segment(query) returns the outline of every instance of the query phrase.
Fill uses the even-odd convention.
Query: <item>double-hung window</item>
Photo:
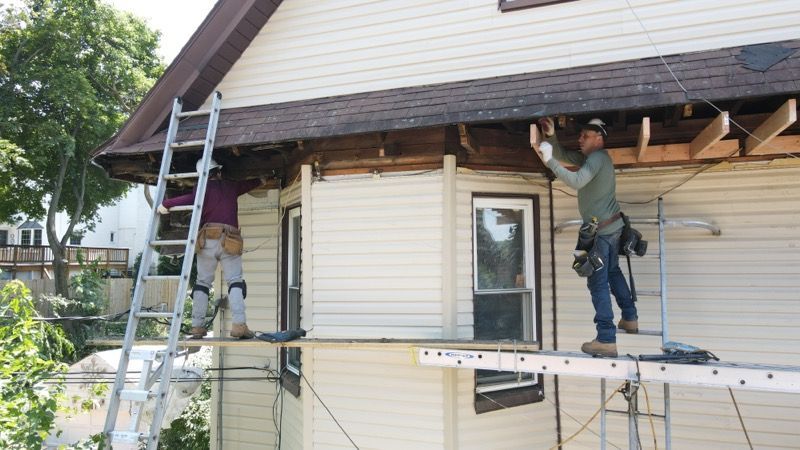
[[[27,246],[34,245],[38,246],[42,245],[42,229],[23,229],[20,234],[21,244]]]
[[[4,246],[9,244],[9,237],[8,230],[0,230],[0,245]]]
[[[500,340],[539,341],[541,320],[537,295],[537,245],[535,199],[528,197],[489,197],[475,196],[473,200],[473,228],[474,294],[473,298],[474,336],[475,340]],[[497,409],[491,406],[493,400],[506,406],[541,400],[541,381],[539,375],[488,370],[476,370],[476,409],[480,412]],[[521,401],[510,397],[520,397],[520,393],[527,400]],[[501,395],[506,403],[494,400]],[[484,410],[479,405],[485,398]]]
[[[301,290],[301,223],[300,206],[288,210],[284,224],[284,293],[282,301],[282,325],[285,330],[294,330],[300,328],[302,299]],[[282,349],[282,364],[285,369],[284,375],[285,385],[294,395],[299,395],[299,379],[301,367],[301,350],[296,347]]]

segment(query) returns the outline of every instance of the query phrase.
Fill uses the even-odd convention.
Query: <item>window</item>
[[[82,239],[83,237],[81,233],[72,233],[70,236],[69,241],[69,245],[77,246],[81,245]]]
[[[20,236],[21,240],[20,244],[28,246],[33,245],[39,246],[42,245],[42,229],[22,229]]]
[[[301,223],[300,206],[288,210],[284,225],[283,240],[284,244],[283,277],[282,317],[283,329],[290,330],[300,328],[301,322],[302,297],[301,290]],[[282,366],[285,370],[282,376],[284,387],[295,395],[299,395],[299,382],[301,366],[301,353],[300,348],[292,347],[282,349]]]
[[[499,0],[498,9],[502,12],[504,12],[522,9],[538,7],[561,3],[571,2],[577,0]]]
[[[5,246],[9,244],[8,235],[8,230],[0,230],[0,245]]]
[[[474,338],[478,340],[512,340],[539,341],[541,324],[540,309],[537,286],[537,268],[538,240],[535,228],[539,211],[534,209],[536,199],[518,197],[474,197],[473,202],[473,228],[474,294],[473,298]],[[542,392],[540,375],[532,374],[478,370],[476,374],[476,411],[485,412],[500,408],[499,403],[506,407],[541,400]]]

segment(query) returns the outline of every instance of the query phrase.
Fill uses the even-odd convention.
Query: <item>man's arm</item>
[[[555,158],[547,162],[547,167],[551,169],[558,178],[570,187],[577,190],[582,188],[594,178],[601,168],[602,162],[601,158],[587,158],[586,161],[577,172],[572,172],[563,167]]]
[[[237,195],[242,195],[252,190],[265,185],[266,183],[266,177],[259,178],[248,180],[238,182],[237,187]]]
[[[552,146],[552,157],[558,160],[571,164],[579,166],[583,164],[586,158],[583,154],[579,152],[569,151],[565,150],[560,144],[555,133],[555,127],[553,119],[550,117],[543,117],[538,120],[538,123],[541,129],[546,142],[550,143]],[[548,163],[544,159],[543,157],[543,162]]]
[[[167,199],[162,202],[162,205],[167,208],[171,208],[175,206],[191,205],[194,201],[195,196],[193,188],[192,193],[182,195]]]

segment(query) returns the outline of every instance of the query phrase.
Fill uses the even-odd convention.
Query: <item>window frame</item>
[[[498,8],[501,13],[525,9],[548,6],[556,4],[572,2],[578,0],[498,0]]]
[[[472,239],[473,304],[479,295],[505,293],[521,293],[530,295],[530,317],[522,323],[526,339],[538,343],[541,349],[542,323],[541,296],[540,217],[539,195],[529,195],[474,192],[472,198],[471,212],[472,228]],[[523,209],[524,239],[524,264],[525,288],[494,289],[478,289],[477,212],[479,208],[508,208]],[[533,379],[528,381],[510,381],[487,385],[478,385],[478,371],[475,371],[475,413],[482,413],[510,407],[542,401],[544,397],[544,382],[541,374],[533,374]]]
[[[5,246],[9,245],[9,240],[11,235],[9,231],[10,230],[4,229],[0,231],[0,236],[2,236],[2,238],[0,238],[0,246]]]
[[[301,219],[301,204],[294,204],[286,207],[282,222],[282,253],[283,257],[281,263],[282,274],[281,279],[281,313],[280,317],[281,329],[286,330],[299,327],[300,323],[294,324],[289,314],[289,289],[298,289],[298,309],[302,311],[302,292],[300,287],[301,277],[302,253],[298,253],[295,260],[293,251],[302,252],[302,225],[296,230],[292,229],[293,219]],[[301,368],[290,364],[290,350],[297,352],[297,359],[301,359],[301,352],[299,348],[289,348],[283,347],[280,352],[281,382],[283,387],[298,398],[300,394],[300,374]],[[298,286],[290,286],[290,281],[293,277]],[[296,245],[293,237],[297,236]]]

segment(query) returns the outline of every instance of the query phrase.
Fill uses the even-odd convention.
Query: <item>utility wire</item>
[[[745,425],[739,408],[732,389],[728,387],[729,392],[737,413],[743,431],[745,435],[749,448],[753,450],[753,446],[747,430]]]
[[[653,40],[650,33],[643,23],[629,0],[625,0],[628,7],[644,32],[650,44],[657,54],[662,63],[667,69],[674,80],[686,96],[687,100],[695,98],[700,100],[709,105],[720,113],[724,112],[712,102],[701,95],[692,96],[673,71],[662,55],[658,47]],[[793,158],[800,158],[793,154],[782,150],[759,138],[751,133],[731,118],[729,118],[730,122],[746,134],[761,143],[770,148]]]
[[[310,382],[307,379],[301,369],[299,373],[301,377],[317,399],[322,405],[336,424],[348,439],[355,449],[359,449],[359,448],[350,436],[345,430],[333,414],[314,389]]]

